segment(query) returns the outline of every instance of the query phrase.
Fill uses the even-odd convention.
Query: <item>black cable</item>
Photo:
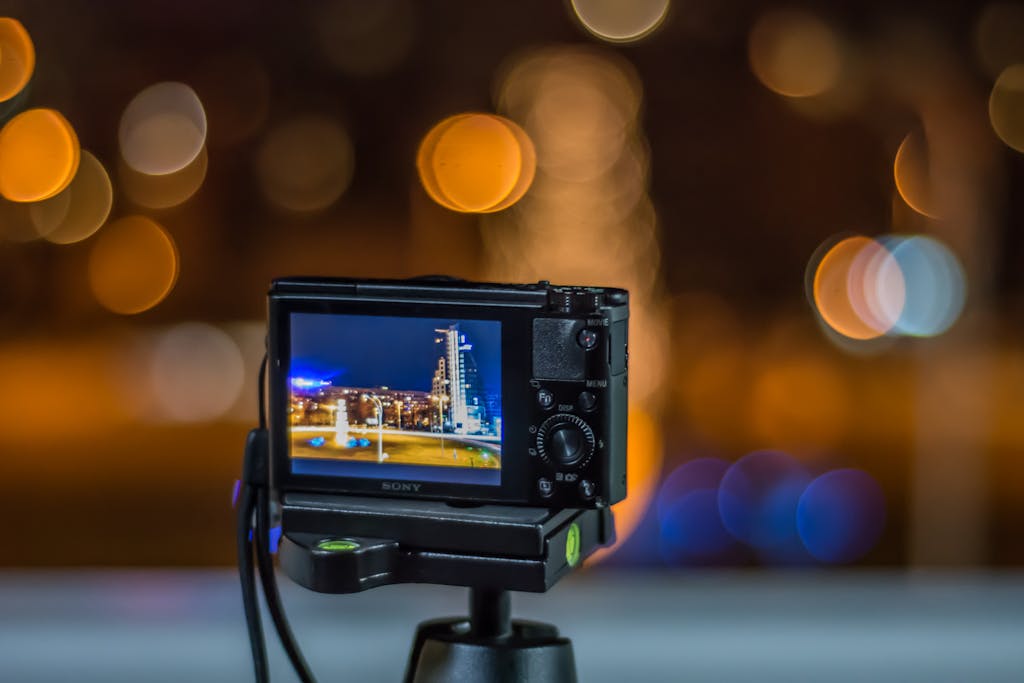
[[[260,429],[266,429],[267,425],[265,398],[265,382],[268,360],[267,354],[265,353],[261,362],[258,374],[258,385],[257,389],[258,397],[258,423]]]
[[[268,683],[269,677],[264,638],[256,592],[255,575],[255,568],[253,560],[253,541],[250,535],[255,502],[252,487],[243,483],[240,492],[237,510],[237,544],[239,573],[246,621],[251,647],[256,683]]]
[[[268,455],[266,401],[266,376],[268,360],[266,353],[260,365],[258,377],[258,420],[260,431],[251,433],[246,455],[247,461],[245,477],[250,480],[243,484],[250,494],[255,490],[255,499],[252,503],[255,509],[255,527],[249,547],[255,549],[256,563],[265,600],[281,644],[302,683],[315,683],[315,680],[290,628],[277,585],[273,560],[269,550],[270,516],[269,463]],[[261,628],[257,632],[261,650],[265,648]],[[259,667],[257,663],[257,681],[263,682],[259,677]],[[251,513],[247,520],[251,531]],[[254,662],[258,661],[254,644]],[[247,558],[251,566],[252,560],[251,553]],[[250,639],[254,634],[250,628]]]
[[[304,683],[315,683],[315,680],[290,628],[283,606],[276,582],[273,561],[269,552],[270,510],[270,498],[267,488],[262,488],[257,492],[256,515],[256,555],[263,591],[270,614],[281,643],[299,678]]]

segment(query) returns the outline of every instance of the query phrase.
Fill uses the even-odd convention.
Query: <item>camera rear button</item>
[[[597,402],[597,398],[593,392],[585,391],[579,395],[578,400],[579,407],[584,411],[589,412],[595,409]]]
[[[537,393],[537,401],[540,407],[546,410],[552,408],[555,402],[555,398],[552,392],[546,389],[540,389]]]
[[[598,334],[596,330],[585,328],[580,330],[577,336],[577,342],[584,350],[592,350],[598,345]]]
[[[538,490],[541,496],[547,498],[551,496],[554,492],[554,485],[552,481],[546,478],[540,478],[537,483]]]

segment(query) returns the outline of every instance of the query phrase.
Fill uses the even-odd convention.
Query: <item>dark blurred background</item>
[[[1024,276],[1024,3],[783,3],[655,0],[497,3],[329,0],[325,2],[25,2],[0,2],[0,116],[0,465],[3,566],[230,565],[233,561],[231,494],[246,431],[255,423],[256,373],[262,350],[265,292],[271,278],[288,274],[388,277],[441,273],[476,279],[622,286],[632,290],[630,498],[617,508],[621,543],[601,561],[632,566],[880,565],[885,566],[1018,566],[1024,563]],[[444,121],[447,146],[427,135]]]

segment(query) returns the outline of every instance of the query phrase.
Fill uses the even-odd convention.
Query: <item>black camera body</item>
[[[269,426],[273,486],[280,493],[333,493],[561,508],[601,508],[626,497],[626,442],[628,351],[628,293],[622,289],[531,284],[494,284],[442,279],[378,280],[295,277],[275,280],[269,292]]]

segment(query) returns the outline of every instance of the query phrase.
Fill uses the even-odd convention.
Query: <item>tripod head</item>
[[[460,507],[436,501],[404,500],[310,493],[286,494],[281,501],[282,534],[279,555],[282,570],[300,586],[322,593],[354,593],[394,583],[426,583],[470,587],[470,617],[430,621],[419,626],[409,661],[406,683],[489,681],[504,683],[547,682],[570,683],[577,679],[571,645],[552,625],[510,620],[508,591],[545,592],[600,547],[614,541],[614,521],[608,508],[567,510],[491,505]],[[256,429],[248,437],[239,512],[239,566],[257,681],[268,681],[265,652],[256,599],[253,552],[270,614],[282,643],[301,681],[314,681],[284,616],[269,549],[270,495],[266,473],[266,430]]]

